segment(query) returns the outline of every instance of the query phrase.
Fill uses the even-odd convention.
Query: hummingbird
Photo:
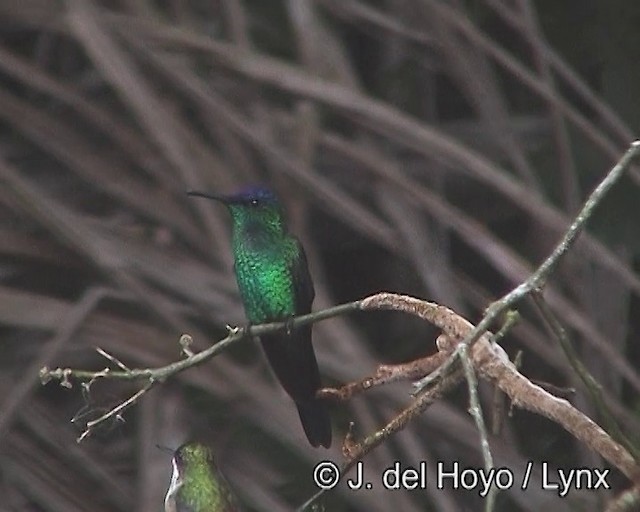
[[[173,470],[170,484],[165,499],[165,512],[240,512],[240,509],[234,500],[230,487],[215,465],[211,451],[206,445],[196,442],[190,442],[182,445],[174,453],[172,460],[172,466]]]
[[[256,324],[282,321],[287,322],[294,316],[310,313],[315,291],[309,272],[305,251],[297,238],[288,232],[283,209],[275,194],[268,189],[254,186],[232,195],[216,195],[192,191],[187,194],[212,199],[223,203],[230,213],[232,220],[232,243],[235,275],[247,318],[250,324]],[[261,335],[260,341],[268,361],[281,385],[296,404],[304,431],[311,445],[329,447],[332,437],[330,418],[325,404],[315,396],[321,385],[320,375],[311,339],[311,325],[306,325]]]

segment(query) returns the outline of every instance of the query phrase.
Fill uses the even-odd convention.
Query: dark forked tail
[[[289,334],[279,332],[260,336],[261,342],[268,360],[277,378],[285,390],[296,403],[303,428],[311,445],[315,447],[321,445],[330,448],[332,435],[330,417],[326,404],[314,396],[321,385],[319,370],[311,342],[311,332],[308,325],[294,330]]]
[[[321,445],[328,449],[331,446],[332,436],[330,417],[326,406],[321,400],[316,399],[306,402],[296,402],[300,419],[309,443],[314,447]]]

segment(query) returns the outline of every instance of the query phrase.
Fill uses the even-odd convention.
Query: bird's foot
[[[287,336],[290,336],[294,328],[294,322],[295,318],[293,316],[288,318],[287,318],[284,323],[286,325],[284,325]]]

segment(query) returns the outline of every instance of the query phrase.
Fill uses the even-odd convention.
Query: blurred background
[[[232,269],[228,215],[221,206],[185,196],[187,188],[226,193],[251,183],[266,183],[279,194],[288,212],[290,228],[305,245],[316,290],[315,311],[385,289],[443,303],[476,322],[487,305],[526,278],[554,246],[587,195],[637,136],[640,123],[640,3],[634,0],[449,0],[2,0],[0,10],[0,509],[10,511],[160,511],[170,477],[170,457],[156,445],[175,448],[193,435],[204,436],[248,511],[290,511],[314,493],[312,466],[323,458],[341,462],[340,444],[351,420],[358,439],[379,428],[410,403],[409,383],[378,388],[345,404],[331,405],[335,443],[330,451],[309,447],[292,404],[271,375],[257,343],[247,342],[156,387],[118,421],[110,422],[77,445],[82,426],[137,391],[140,384],[100,381],[86,394],[80,386],[40,385],[38,370],[45,365],[99,370],[110,364],[94,350],[99,346],[131,367],[155,367],[180,359],[179,335],[189,332],[199,350],[225,336],[225,326],[245,323]],[[639,433],[640,227],[638,216],[640,173],[635,167],[602,204],[581,241],[555,274],[545,293],[589,369],[600,382],[617,421],[635,442]],[[408,467],[427,461],[429,489],[414,492],[336,488],[322,502],[326,511],[479,511],[483,501],[472,491],[437,490],[433,479],[436,461],[482,467],[477,433],[467,410],[467,393],[463,386],[365,459],[365,475],[375,479],[397,459]],[[314,341],[325,385],[337,385],[372,374],[378,364],[403,362],[434,352],[435,331],[419,320],[397,313],[360,313],[315,324]],[[549,462],[552,468],[603,467],[605,463],[553,423],[533,414],[515,410],[492,440],[496,465],[512,468],[518,483],[528,460]],[[524,302],[521,321],[501,344],[511,356],[523,352],[522,372],[530,378],[577,390],[571,402],[598,422],[601,418],[534,309]],[[536,485],[499,494],[496,511],[597,510],[628,482],[613,473],[614,492],[573,491],[564,499]],[[484,410],[492,410],[493,390],[481,385]]]

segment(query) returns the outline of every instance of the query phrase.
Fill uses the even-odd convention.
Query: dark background
[[[229,192],[249,183],[267,183],[286,204],[291,228],[305,245],[316,287],[316,310],[386,289],[437,301],[476,321],[487,305],[526,278],[554,246],[586,196],[635,138],[640,122],[640,5],[637,1],[423,0],[229,0],[105,1],[2,0],[0,10],[0,509],[15,511],[160,511],[169,479],[169,456],[155,445],[174,448],[195,434],[209,439],[220,465],[249,510],[291,510],[315,492],[310,469],[321,459],[341,460],[340,443],[351,420],[358,438],[375,431],[411,402],[408,384],[384,387],[332,408],[335,444],[329,452],[308,447],[293,406],[275,382],[256,343],[248,342],[155,388],[130,410],[77,445],[83,422],[96,417],[135,392],[139,386],[100,380],[85,394],[77,383],[70,391],[53,382],[40,387],[38,371],[42,365],[99,369],[110,364],[93,349],[99,346],[131,367],[159,366],[180,359],[179,335],[190,332],[200,349],[225,335],[224,325],[245,322],[232,273],[227,213],[218,205],[188,198],[185,189]],[[632,169],[599,209],[585,236],[553,276],[546,295],[590,371],[602,383],[607,401],[624,431],[637,442],[640,380],[638,169]],[[371,374],[378,363],[402,362],[434,352],[434,329],[401,313],[360,313],[316,324],[313,337],[325,385],[339,384]],[[459,461],[463,467],[483,465],[463,386],[365,459],[366,473],[375,479],[397,459],[405,465]],[[492,442],[495,464],[513,469],[518,483],[528,460],[549,462],[552,468],[605,467],[604,462],[550,421],[516,409]],[[501,344],[512,357],[523,350],[522,372],[529,378],[578,389],[571,402],[598,422],[600,417],[530,303],[522,304],[523,319]],[[431,472],[427,491],[332,491],[323,503],[326,511],[479,510],[483,504],[476,492],[436,490]],[[596,510],[629,483],[614,473],[611,492],[573,491],[564,499],[536,485],[499,494],[496,511]],[[485,411],[492,409],[492,388],[480,385]]]

